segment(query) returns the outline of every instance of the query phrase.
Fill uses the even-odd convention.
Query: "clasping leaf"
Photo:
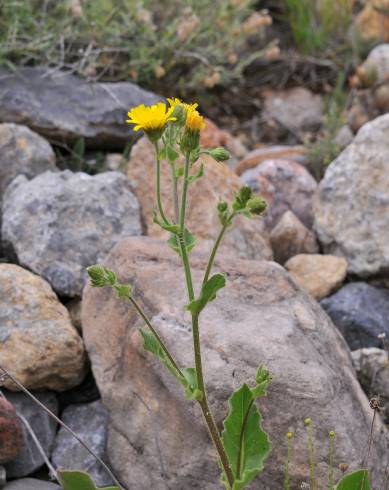
[[[87,473],[79,471],[60,471],[59,474],[61,480],[61,484],[64,490],[120,490],[118,486],[101,487],[97,487],[90,476]]]
[[[224,287],[226,283],[225,276],[222,274],[218,273],[209,278],[207,282],[203,286],[199,298],[190,302],[186,307],[193,315],[198,316],[207,304],[215,299],[218,291]]]
[[[338,490],[371,490],[371,486],[370,486],[368,470],[363,469],[352,472],[346,475],[340,480],[335,488]]]
[[[197,376],[195,368],[185,368],[180,370],[175,367],[160,344],[153,332],[140,329],[140,331],[144,341],[144,348],[158,357],[165,366],[171,373],[183,386],[185,390],[185,395],[188,400],[201,400],[203,396],[201,391],[198,389]]]
[[[188,230],[185,227],[184,238],[183,236],[184,244],[185,248],[188,253],[192,250],[196,243],[196,239],[194,235]],[[181,255],[181,249],[179,241],[180,239],[178,235],[176,234],[172,234],[167,242],[170,247],[180,255]]]
[[[222,433],[222,439],[230,464],[235,480],[232,490],[241,490],[250,482],[263,470],[265,460],[269,455],[271,448],[270,442],[267,434],[262,429],[261,423],[262,417],[255,404],[255,398],[266,394],[266,389],[271,381],[270,373],[264,367],[260,367],[257,372],[257,385],[251,390],[246,383],[233,393],[229,401],[229,413],[224,423],[224,429]],[[223,472],[222,481],[228,490],[230,488],[226,475]]]

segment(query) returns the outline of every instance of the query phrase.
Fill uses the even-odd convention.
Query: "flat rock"
[[[204,156],[205,171],[206,176],[192,183],[188,194],[187,217],[186,221],[188,229],[199,239],[199,245],[205,249],[211,249],[220,229],[220,225],[217,214],[217,205],[220,199],[232,201],[233,195],[243,184],[232,170],[226,165],[217,162],[210,157]],[[142,138],[132,149],[128,166],[128,178],[141,206],[142,220],[145,225],[147,234],[151,236],[168,238],[168,234],[157,225],[153,223],[153,217],[155,189],[155,162],[154,149],[146,138]],[[233,253],[241,257],[249,258],[272,259],[272,253],[264,232],[263,219],[255,219],[251,220],[240,216],[234,220],[234,225],[226,234],[221,249],[222,251]],[[173,206],[171,198],[170,166],[164,161],[161,166],[161,193],[166,215],[173,217]]]
[[[385,349],[372,348],[359,349],[352,352],[353,362],[359,379],[365,391],[370,398],[375,397],[379,397],[382,412],[386,422],[389,423],[389,353]]]
[[[161,100],[159,96],[144,90],[131,82],[106,83],[88,82],[76,76],[52,70],[46,67],[19,67],[15,72],[3,67],[0,71],[1,86],[0,99],[0,121],[24,124],[50,140],[73,145],[78,139],[83,138],[87,146],[96,149],[124,149],[131,139],[135,140],[135,134],[125,122],[127,110],[142,103],[149,105]]]
[[[48,283],[40,277],[16,265],[10,264],[0,264],[0,358],[3,365],[22,383],[29,389],[50,389],[62,391],[70,388],[80,383],[84,377],[85,367],[85,354],[82,340],[71,323],[67,310],[60,302]],[[10,380],[6,380],[5,384],[8,388],[18,390]]]
[[[15,407],[18,413],[25,418],[39,441],[46,455],[50,456],[56,434],[57,424],[49,415],[24,393],[14,393],[6,392],[6,397]],[[22,448],[16,459],[6,465],[7,478],[11,479],[16,478],[20,478],[30,475],[44,465],[44,460],[29,432],[23,423],[23,443]],[[58,416],[58,403],[54,393],[33,393],[51,412]]]
[[[388,194],[389,184],[388,159],[389,147],[389,114],[379,117],[361,128],[351,144],[329,166],[319,186],[314,205],[315,229],[326,253],[345,257],[348,263],[348,272],[363,277],[378,276],[389,277],[389,198]]]
[[[318,466],[318,485],[327,485],[328,431],[334,429],[338,433],[334,466],[346,461],[351,469],[359,466],[364,456],[372,418],[369,404],[355,376],[348,349],[340,334],[317,303],[298,288],[284,269],[275,263],[223,258],[216,263],[216,269],[227,272],[227,286],[201,315],[201,329],[205,376],[210,400],[218,425],[228,412],[227,400],[233,390],[244,382],[253,383],[258,364],[265,363],[275,376],[267,397],[259,401],[265,428],[270,434],[273,450],[259,479],[248,488],[263,488],[278,490],[283,486],[286,448],[285,435],[290,429],[296,433],[291,471],[292,479],[299,485],[306,480],[309,469],[303,420],[307,415],[317,420],[315,431]],[[110,417],[108,440],[108,455],[114,469],[125,485],[133,490],[142,490],[146,488],[179,490],[184,489],[220,490],[219,473],[214,452],[197,406],[186,401],[181,389],[154,356],[144,351],[138,330],[143,324],[132,307],[117,299],[113,291],[106,289],[93,289],[87,286],[84,292],[83,315],[84,336],[95,376]],[[166,244],[154,239],[133,237],[120,242],[111,252],[105,264],[118,273],[121,281],[133,284],[135,295],[181,365],[193,364],[192,340],[188,313],[183,309],[188,299],[182,281],[176,278],[183,273],[177,256],[166,253]],[[377,417],[370,463],[377,489],[382,487],[387,456],[386,435],[381,421]],[[206,261],[194,252],[191,257],[195,288],[199,289]]]
[[[69,297],[80,296],[86,277],[86,268],[95,263],[122,237],[141,234],[139,207],[137,200],[131,191],[127,178],[121,172],[106,172],[93,176],[83,173],[73,173],[67,170],[62,172],[46,172],[29,181],[24,177],[18,176],[8,188],[4,197],[2,234],[5,249],[11,258],[15,255],[20,263],[47,279],[58,294]]]
[[[301,145],[277,145],[275,146],[266,146],[254,149],[250,152],[241,160],[240,160],[235,169],[236,173],[240,175],[245,171],[256,167],[261,163],[266,160],[281,159],[295,161],[298,163],[305,163],[305,147]]]
[[[56,484],[41,480],[30,478],[25,478],[16,480],[9,483],[5,486],[3,490],[59,490],[63,488]]]
[[[285,267],[289,272],[292,278],[304,289],[316,299],[321,299],[329,295],[341,286],[346,277],[347,271],[347,263],[344,258],[329,255],[311,254],[300,254],[293,257],[286,262]]]
[[[63,422],[69,427],[93,450],[95,454],[104,459],[106,455],[106,449],[108,425],[108,414],[101,401],[97,401],[87,404],[71,405],[64,410],[61,417]],[[57,469],[68,469],[84,471],[88,473],[93,479],[97,486],[107,486],[113,483],[111,478],[97,460],[88,453],[72,435],[64,429],[60,428],[55,441],[52,456],[52,462]]]
[[[55,160],[55,155],[53,150],[48,142],[25,126],[13,124],[0,124],[0,197],[12,180],[19,175],[24,175],[29,179],[47,170],[56,171]]]
[[[389,290],[372,286],[362,282],[356,282],[345,285],[336,293],[330,297],[321,301],[321,305],[341,332],[352,350],[367,347],[380,347],[382,344],[378,336],[384,332],[389,338]]]
[[[314,233],[306,228],[300,220],[296,217],[292,211],[288,210],[282,216],[280,220],[270,233],[270,241],[273,251],[275,260],[281,264],[284,264],[287,260],[296,255],[303,253],[318,253],[318,245]]]
[[[309,172],[301,165],[293,161],[278,159],[280,160],[267,160],[263,162],[255,168],[244,172],[240,178],[255,191],[262,195],[269,205],[265,218],[265,223],[269,229],[274,228],[286,210],[291,210],[308,229],[311,229],[313,221],[312,199],[317,186],[316,182]]]
[[[21,423],[16,413],[14,406],[8,401],[0,397],[0,464],[2,465],[16,458],[22,446],[22,428]]]

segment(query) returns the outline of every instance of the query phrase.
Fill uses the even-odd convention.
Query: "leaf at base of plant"
[[[338,483],[334,490],[372,490],[370,485],[369,476],[368,470],[364,469],[361,469],[345,475]]]
[[[70,471],[60,471],[59,475],[63,489],[64,490],[120,490],[118,486],[101,487],[97,487],[93,480],[87,473],[79,471]]]

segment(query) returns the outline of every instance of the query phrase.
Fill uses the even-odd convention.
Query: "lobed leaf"
[[[255,397],[246,383],[240,388],[234,392],[229,401],[230,410],[228,416],[224,422],[224,429],[222,433],[222,439],[231,467],[235,480],[234,485],[232,490],[241,490],[250,482],[263,470],[265,460],[270,452],[270,443],[266,432],[262,430],[261,423],[261,416],[255,404]],[[227,478],[223,472],[222,480],[229,489]]]
[[[199,298],[190,302],[186,307],[193,315],[199,315],[200,313],[209,302],[213,301],[216,297],[217,292],[224,287],[226,283],[225,276],[222,274],[218,273],[209,278],[207,282],[203,286]]]
[[[97,487],[93,480],[87,473],[79,471],[72,471],[60,471],[59,474],[63,490],[120,490],[118,486],[101,487]]]
[[[337,490],[371,490],[368,470],[364,469],[361,469],[348,474],[343,477],[338,483],[335,488]]]

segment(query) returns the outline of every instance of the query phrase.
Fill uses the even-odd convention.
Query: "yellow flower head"
[[[137,131],[141,129],[148,133],[162,130],[167,122],[176,120],[172,115],[174,108],[167,108],[166,103],[160,102],[151,106],[140,105],[131,109],[128,114],[129,119],[125,122],[135,125],[134,130]]]
[[[190,130],[195,132],[199,132],[201,130],[205,127],[204,117],[200,115],[200,113],[196,110],[197,104],[194,104],[187,108],[186,127],[186,128]]]

